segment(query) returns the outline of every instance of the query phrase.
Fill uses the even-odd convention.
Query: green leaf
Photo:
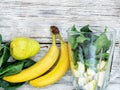
[[[74,63],[74,69],[78,69],[78,63]]]
[[[103,54],[99,54],[96,56],[97,60],[101,60],[100,59],[104,60],[108,60],[109,56],[109,53],[101,53]]]
[[[85,44],[82,46],[84,59],[95,58],[96,58],[96,48],[92,43],[88,43],[88,44],[85,45]]]
[[[85,25],[87,26],[83,26],[80,30],[82,32],[93,32],[89,29],[89,25]]]
[[[4,46],[0,46],[0,58],[3,54],[3,50]]]
[[[0,87],[5,87],[9,86],[9,83],[8,83],[2,79],[0,79]]]
[[[69,39],[68,39],[70,43],[71,48],[75,50],[78,45],[78,43],[76,41],[76,36],[74,35],[69,36]]]
[[[24,64],[23,67],[24,69],[29,67],[30,66],[36,63],[36,62],[31,59],[27,59],[23,60]]]
[[[2,35],[0,33],[0,45],[1,47],[2,39]]]
[[[89,57],[89,46],[90,44],[89,43],[85,44],[85,43],[81,45],[83,51],[83,55],[84,59],[88,59]]]
[[[80,36],[74,33],[79,33],[76,28],[74,24],[71,29],[72,32],[71,32],[73,35],[69,35],[68,40],[70,44],[71,48],[75,50],[78,45],[78,43],[76,41],[77,36]],[[75,34],[76,35],[74,35],[74,34]]]
[[[102,60],[108,60],[109,54],[108,55],[107,50],[109,50],[111,43],[111,42],[106,35],[107,28],[105,28],[105,31],[101,34],[99,36],[94,34],[89,28],[89,25],[87,25],[83,27],[80,30],[80,32],[78,31],[77,30],[74,25],[71,30],[73,33],[74,34],[75,31],[75,33],[78,32],[78,34],[77,34],[69,36],[68,39],[71,46],[73,55],[74,63],[74,67],[78,68],[76,67],[78,67],[77,62],[79,61],[85,64],[85,68],[86,68],[85,70],[87,70],[87,68],[89,68],[94,69],[92,70],[96,71],[96,67],[99,61],[99,57],[100,59],[102,55]],[[103,50],[102,54],[100,54],[101,50]]]
[[[105,33],[102,33],[99,37],[95,42],[95,45],[97,49],[96,52],[97,54],[101,52],[101,50],[103,50],[102,53],[106,52],[109,48],[111,44],[111,42],[107,37]]]
[[[75,50],[73,50],[73,54],[74,64],[77,64],[77,61],[80,61],[78,54],[79,54],[78,49],[78,48]]]
[[[72,26],[71,31],[77,31],[76,27],[75,26],[74,24],[73,27]]]
[[[104,31],[105,32],[107,32],[108,27],[106,25]]]
[[[11,62],[7,62],[4,64],[3,65],[0,69],[0,78],[4,78],[2,77],[7,76],[15,74],[20,72],[21,70],[26,68],[34,64],[36,64],[34,63],[36,62],[31,59],[24,59],[26,60]],[[4,88],[6,90],[15,90],[19,87],[24,84],[24,82],[22,83],[10,83],[6,81],[5,81],[2,79],[0,79],[0,87]]]
[[[75,33],[73,34],[78,33],[80,32],[76,29],[75,25],[74,24],[71,29],[72,33]]]
[[[10,83],[6,81],[5,81],[2,79],[0,79],[0,87],[4,88],[4,90],[15,90],[19,87],[25,83]]]
[[[6,62],[5,65],[4,63],[0,69],[0,73],[2,69],[14,63],[12,62]]]
[[[34,64],[36,64],[34,63],[36,62],[31,59],[24,59],[26,60],[12,62],[7,62],[0,70],[0,78],[3,78],[1,77],[12,75],[20,72],[21,70],[26,68]]]
[[[5,67],[1,70],[0,71],[0,77],[5,77],[6,76],[15,74],[21,71],[23,67],[24,63],[25,62],[23,62],[17,61],[19,62],[15,62]]]
[[[84,62],[83,51],[81,47],[82,46],[79,46],[78,55],[78,57],[83,64]]]
[[[90,68],[95,71],[97,70],[96,66],[98,62],[95,58],[88,58],[90,59],[86,59],[85,62],[85,66],[88,68]]]
[[[84,41],[89,40],[90,40],[90,39],[86,37],[82,34],[79,34],[81,35],[77,37],[76,42],[79,43],[84,43]]]
[[[7,45],[3,47],[0,52],[1,52],[2,56],[1,54],[0,61],[0,66],[1,68],[2,64],[6,63],[10,56],[10,51],[8,46]]]
[[[93,42],[86,44],[84,43],[82,47],[82,51],[83,49],[82,54],[79,55],[83,55],[83,61],[80,62],[85,63],[86,68],[89,67],[93,69],[93,71],[96,65],[96,48],[93,43]]]

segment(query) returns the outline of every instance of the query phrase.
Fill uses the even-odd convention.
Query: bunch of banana
[[[59,55],[59,49],[56,44],[56,39],[55,41],[56,37],[53,33],[52,35],[52,44],[49,50],[45,55],[46,56],[44,56],[36,63],[30,67],[23,70],[19,73],[14,75],[4,77],[3,79],[9,82],[15,83],[29,81],[27,80],[31,80],[43,74],[51,68],[57,60]]]
[[[42,76],[30,81],[30,85],[37,87],[42,87],[50,85],[54,83],[60,79],[67,71],[69,67],[69,63],[68,50],[68,44],[63,41],[60,35],[57,27],[53,26],[51,26],[52,32],[58,34],[59,39],[60,37],[61,46],[61,50],[60,57],[58,61],[56,66],[48,73]]]
[[[35,87],[42,87],[50,85],[54,83],[60,79],[67,71],[69,67],[69,61],[68,48],[68,44],[65,42],[63,40],[60,34],[59,35],[59,31],[57,27],[53,26],[50,27],[50,28],[52,32],[52,44],[49,50],[46,55],[35,64],[32,66],[26,69],[25,69],[19,73],[17,74],[5,77],[3,79],[9,82],[15,83],[19,82],[23,82],[28,81],[30,80],[29,84]],[[57,36],[58,36],[60,40],[61,45],[60,52],[61,50],[60,54],[60,58],[59,55],[59,50],[57,46],[55,41],[56,37]],[[56,64],[52,70],[50,72],[46,73],[44,72],[46,72],[55,64],[56,62]]]

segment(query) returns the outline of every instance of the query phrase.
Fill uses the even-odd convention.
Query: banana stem
[[[52,32],[52,28],[50,26],[50,31],[52,35],[52,44],[54,44],[55,46],[56,42],[56,35]]]
[[[57,35],[60,40],[61,44],[65,43],[64,42],[60,34],[57,34]]]
[[[56,38],[55,34],[52,33],[52,44],[56,44],[56,40],[55,40]]]
[[[50,29],[52,33],[53,34],[57,36],[58,36],[58,37],[60,40],[61,44],[64,44],[64,42],[59,32],[59,29],[55,26],[51,26]]]

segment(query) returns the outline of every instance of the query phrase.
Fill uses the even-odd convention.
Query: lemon
[[[40,44],[35,40],[29,38],[23,37],[18,37],[16,38],[15,38],[11,41],[10,46],[10,52],[12,57],[17,60],[21,60],[32,57],[38,53],[40,49]]]

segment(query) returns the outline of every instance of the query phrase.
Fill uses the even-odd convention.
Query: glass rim
[[[100,34],[104,32],[100,31],[96,31],[90,32],[83,32],[79,31],[81,32],[76,32],[68,30],[69,31],[67,31],[69,35],[75,35],[83,33],[95,34],[96,33]],[[104,33],[109,34],[116,34],[116,31],[107,31]]]
[[[68,27],[67,33],[71,35],[74,35],[82,33],[91,33],[89,34],[99,33],[97,34],[102,33],[104,32],[107,34],[111,33],[109,34],[114,34],[115,35],[117,31],[113,28],[108,27],[108,30],[106,32],[103,30],[105,29],[99,30],[97,29],[102,28],[102,26],[98,26],[100,27],[92,27],[91,29],[91,27],[89,28],[93,31],[91,32],[86,32],[78,31],[78,29],[77,30],[78,32],[71,31],[71,26],[69,29]],[[79,29],[80,31],[80,27],[81,27],[83,26],[78,26],[77,25],[77,29],[79,27]]]

